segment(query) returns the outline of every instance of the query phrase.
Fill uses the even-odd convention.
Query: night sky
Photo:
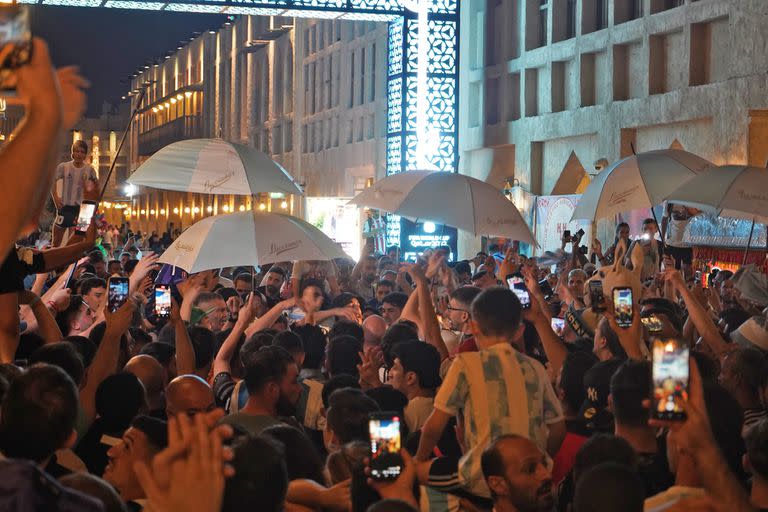
[[[54,63],[58,67],[66,65],[79,65],[82,73],[92,84],[88,94],[89,105],[88,116],[99,115],[103,101],[117,103],[128,90],[128,83],[120,83],[148,61],[161,57],[168,51],[175,50],[180,40],[188,40],[194,32],[199,32],[220,26],[225,20],[225,16],[217,15],[90,8],[52,7],[33,7],[31,13],[33,34],[48,41]]]

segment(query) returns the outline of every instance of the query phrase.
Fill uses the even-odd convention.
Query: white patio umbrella
[[[706,160],[686,151],[672,149],[644,152],[619,160],[598,174],[584,191],[574,211],[571,220],[584,220],[595,221],[601,218],[610,218],[617,214],[643,208],[651,208],[663,202],[667,195],[712,164]]]
[[[251,147],[218,139],[190,139],[170,144],[161,149],[142,164],[128,179],[129,183],[158,189],[221,195],[225,194],[246,195],[269,192],[280,192],[288,194],[302,194],[302,190],[285,169],[265,154]]]
[[[159,262],[177,266],[191,273],[217,268],[236,266],[255,266],[289,260],[326,260],[348,257],[339,245],[311,224],[290,215],[270,212],[247,211],[210,217],[201,220],[184,231],[159,258]]]
[[[745,259],[751,242],[755,222],[768,223],[768,169],[743,166],[712,166],[669,194],[667,200],[671,202],[696,207],[716,214],[720,216],[750,220],[752,221],[748,243],[744,255]]]
[[[353,198],[349,203],[384,210],[417,221],[426,220],[468,231],[476,236],[502,236],[532,244],[536,243],[530,229],[515,205],[505,197],[501,191],[492,185],[477,179],[462,174],[443,172],[411,171],[385,177]]]

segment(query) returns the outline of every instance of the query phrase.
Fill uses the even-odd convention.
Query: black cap
[[[611,359],[596,364],[584,374],[584,385],[587,392],[587,396],[579,412],[579,417],[585,421],[589,429],[600,431],[612,431],[613,417],[607,409],[611,378],[623,361],[619,359]]]
[[[136,417],[131,424],[132,427],[144,433],[152,445],[158,449],[165,449],[168,445],[168,432],[167,423],[159,419],[144,415]]]

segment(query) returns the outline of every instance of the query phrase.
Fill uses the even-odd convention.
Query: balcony
[[[148,156],[169,144],[182,140],[188,139],[199,138],[203,137],[202,123],[202,119],[200,115],[192,115],[190,116],[182,116],[174,120],[160,126],[151,129],[146,132],[139,134],[138,141],[138,153],[142,156]]]

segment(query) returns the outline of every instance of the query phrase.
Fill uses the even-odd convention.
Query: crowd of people
[[[28,104],[27,120],[0,153],[0,165],[29,171],[14,174],[14,193],[6,203],[0,306],[7,311],[0,318],[0,508],[5,510],[290,511],[430,511],[573,512],[691,510],[724,511],[768,510],[768,279],[753,267],[708,273],[694,272],[689,250],[675,238],[693,211],[670,206],[661,235],[653,218],[642,223],[643,236],[630,240],[630,226],[618,224],[615,243],[604,251],[597,240],[592,241],[591,260],[580,250],[582,233],[566,234],[556,260],[524,257],[515,242],[500,240],[470,260],[454,261],[449,247],[435,247],[407,264],[393,245],[382,254],[367,243],[359,260],[299,261],[187,273],[158,263],[151,237],[135,237],[129,248],[112,227],[92,222],[87,232],[63,237],[65,244],[37,251],[14,243],[31,235],[56,173],[48,145],[72,125],[83,109],[85,83],[72,68],[54,73],[44,43],[36,39],[32,62],[18,72],[18,93]],[[691,347],[683,419],[651,418],[652,380],[651,345],[656,338]],[[384,413],[401,420],[401,440],[383,444],[402,447],[396,479],[372,479],[370,418]],[[627,325],[614,314],[611,291],[631,290],[632,303]],[[170,286],[173,306],[167,319],[156,313],[154,283]],[[127,301],[109,308],[109,281],[128,278]],[[81,191],[61,206],[83,200]]]

